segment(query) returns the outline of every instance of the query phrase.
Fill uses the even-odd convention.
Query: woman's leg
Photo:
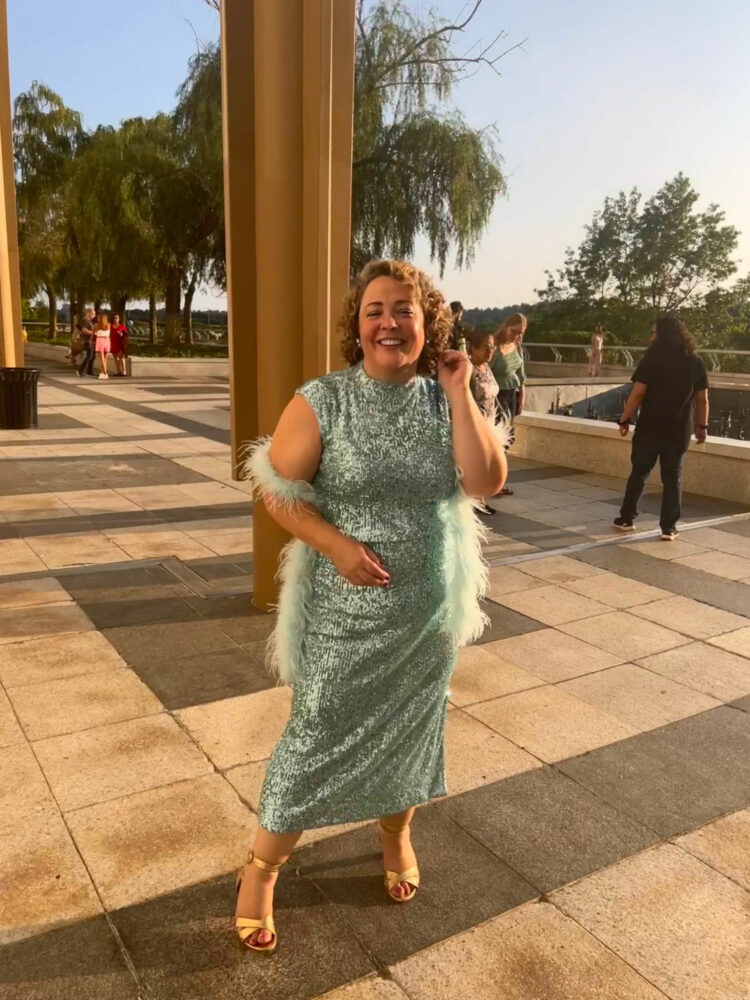
[[[250,863],[244,867],[241,888],[237,898],[236,915],[249,918],[260,919],[272,913],[274,888],[279,873],[265,871]],[[271,864],[279,864],[287,860],[303,830],[287,834],[275,834],[259,826],[252,849],[258,858]],[[249,939],[250,943],[263,945],[271,942],[272,934],[266,930],[253,931]]]
[[[385,869],[397,872],[401,872],[416,865],[417,861],[410,839],[410,832],[407,825],[411,823],[416,807],[411,807],[406,810],[396,814],[385,815],[380,818],[390,829],[403,828],[403,832],[394,834],[384,831],[382,825],[378,827],[382,847]],[[393,896],[407,896],[412,891],[406,882],[399,882],[393,889]]]

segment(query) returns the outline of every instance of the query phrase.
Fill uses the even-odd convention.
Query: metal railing
[[[225,347],[227,340],[227,328],[223,326],[212,326],[193,322],[192,342],[212,346]],[[149,326],[148,321],[130,321],[133,340],[139,342],[147,342],[149,338]],[[49,325],[47,321],[27,321],[22,324],[29,333],[33,332],[38,333],[42,332],[46,335]],[[58,320],[57,327],[57,338],[65,338],[71,335],[69,322],[65,320]],[[157,343],[163,339],[164,329],[164,323],[157,323],[156,334]]]
[[[584,362],[590,349],[590,344],[566,344],[542,342],[524,342],[523,347],[524,359],[529,362],[549,360],[556,364]],[[699,348],[700,355],[709,362],[711,372],[750,372],[750,351],[703,348]],[[631,369],[637,367],[634,355],[639,355],[646,351],[647,346],[641,346],[613,344],[604,346],[602,350],[602,367],[617,365]],[[740,359],[743,363],[738,367],[722,367],[730,357]],[[538,354],[545,350],[551,352],[552,358],[539,357]],[[572,352],[574,356],[566,362],[562,352]],[[582,353],[583,358],[575,357],[577,353]]]

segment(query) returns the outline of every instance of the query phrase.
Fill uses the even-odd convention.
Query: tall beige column
[[[331,369],[331,329],[348,277],[352,139],[355,0],[224,0],[222,19],[227,210],[231,361],[233,449],[251,436],[272,434],[282,411],[301,382]],[[277,593],[274,578],[279,552],[287,537],[258,504],[254,515],[254,603],[265,610],[275,603]],[[244,233],[237,244],[229,230],[237,224],[235,194],[243,186],[254,191],[254,220],[245,209]],[[240,323],[240,288],[254,277],[255,316],[252,333]],[[254,175],[236,149],[249,150],[250,137],[237,138],[237,114],[254,118]],[[247,234],[254,229],[255,258],[247,247]],[[246,77],[249,64],[254,70],[252,91]],[[252,37],[252,61],[246,55]],[[253,404],[257,413],[257,426],[252,421]],[[235,60],[244,60],[244,67],[235,67]],[[248,273],[254,258],[254,274]]]
[[[240,0],[225,0],[221,5],[221,56],[223,147],[230,388],[231,445],[233,476],[238,479],[242,444],[258,436],[257,375],[255,189],[255,151],[253,41],[253,3]]]
[[[21,318],[21,304],[18,241],[12,140],[12,127],[6,5],[5,0],[0,0],[0,268],[0,367],[20,367],[24,365]]]

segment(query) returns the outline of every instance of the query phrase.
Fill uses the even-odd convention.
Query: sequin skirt
[[[317,553],[311,561],[312,595],[306,621],[299,676],[294,687],[290,719],[268,765],[259,808],[260,825],[277,833],[363,820],[401,811],[445,793],[443,740],[448,687],[457,656],[454,641],[442,628],[445,591],[440,535],[429,533],[403,540],[366,542],[381,558],[392,576],[388,588],[355,587],[339,576],[330,560]]]

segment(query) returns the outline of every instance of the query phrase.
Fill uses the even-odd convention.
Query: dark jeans
[[[84,374],[93,375],[93,367],[96,355],[95,349],[92,345],[88,344],[84,346],[83,359],[77,369],[79,374],[83,375]]]
[[[632,470],[628,480],[620,515],[624,520],[633,520],[638,514],[637,508],[647,479],[655,464],[659,459],[663,491],[660,518],[660,526],[663,531],[674,528],[681,514],[681,473],[686,447],[683,441],[665,441],[643,435],[634,437],[631,455]]]

